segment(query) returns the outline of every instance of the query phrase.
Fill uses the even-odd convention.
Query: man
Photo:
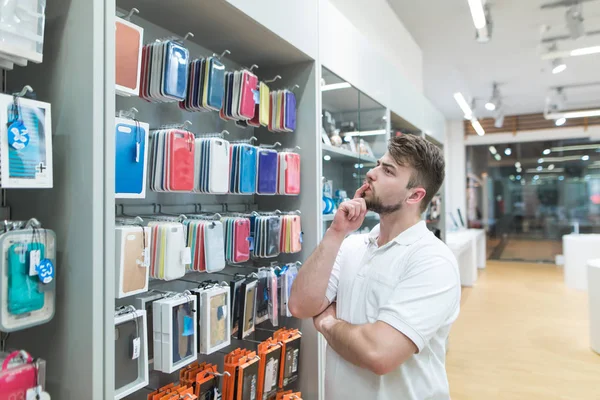
[[[421,216],[444,180],[444,157],[436,146],[417,136],[403,135],[390,140],[387,152],[367,174],[365,183],[356,192],[354,199],[342,203],[321,243],[300,270],[292,288],[289,306],[291,313],[298,318],[313,318],[316,329],[323,334],[328,343],[326,366],[326,400],[358,399],[389,400],[427,400],[450,399],[445,365],[446,342],[452,324],[458,316],[460,300],[460,282],[457,263],[451,251],[428,230]],[[380,214],[380,224],[367,235],[348,235],[362,225],[368,209]]]

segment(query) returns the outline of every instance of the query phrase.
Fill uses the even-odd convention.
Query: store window
[[[537,261],[554,262],[556,255],[562,254],[562,235],[575,231],[583,233],[600,233],[600,142],[592,142],[586,139],[567,140],[471,146],[467,146],[467,219],[470,228],[486,228],[488,235],[488,250],[492,259],[522,261]]]

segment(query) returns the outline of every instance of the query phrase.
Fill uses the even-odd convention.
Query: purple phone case
[[[286,92],[286,117],[284,122],[285,128],[295,131],[296,127],[296,98],[293,92]]]
[[[273,150],[259,150],[258,173],[258,188],[257,192],[261,194],[275,194],[277,190],[278,160],[279,160],[278,153]]]

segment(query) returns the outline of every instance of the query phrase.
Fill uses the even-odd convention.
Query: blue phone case
[[[277,190],[278,155],[277,151],[269,150],[259,150],[258,173],[258,194],[275,194]]]
[[[296,98],[293,92],[286,92],[286,102],[285,119],[284,124],[285,128],[295,131],[296,127]]]
[[[207,100],[208,107],[209,106],[216,109],[220,109],[223,103],[224,91],[225,67],[221,62],[211,57],[210,69],[209,74],[209,80]]]
[[[163,77],[163,91],[166,96],[170,96],[181,100],[185,99],[188,75],[187,73],[189,54],[188,50],[179,44],[169,40],[167,44],[165,62],[165,69]]]
[[[117,124],[116,129],[116,153],[115,158],[116,162],[115,169],[115,193],[142,193],[144,183],[143,179],[145,146],[146,146],[145,139],[146,133],[144,128],[134,123],[132,124]],[[136,144],[139,143],[139,154],[137,162],[136,160]]]
[[[44,305],[44,293],[39,290],[39,286],[40,282],[38,276],[29,276],[29,258],[32,250],[40,250],[40,259],[45,259],[45,246],[41,243],[30,243],[25,245],[20,243],[15,243],[9,247],[8,254],[8,311],[15,315],[20,315],[41,309]]]
[[[231,153],[230,174],[230,183],[229,192],[232,193],[237,193],[235,185],[235,179],[237,171],[238,166],[236,162],[237,155],[239,150],[239,146],[237,145],[233,145],[231,149]]]
[[[243,146],[240,150],[241,154],[240,161],[241,167],[240,192],[245,194],[254,193],[256,192],[256,183],[257,161],[257,149],[252,146]]]

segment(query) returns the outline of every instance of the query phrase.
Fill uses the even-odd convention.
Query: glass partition
[[[555,256],[562,253],[562,236],[573,231],[584,233],[600,233],[600,143],[581,139],[475,146],[467,146],[467,220],[470,228],[487,228],[492,259],[524,261],[543,260],[547,262],[555,262]]]

